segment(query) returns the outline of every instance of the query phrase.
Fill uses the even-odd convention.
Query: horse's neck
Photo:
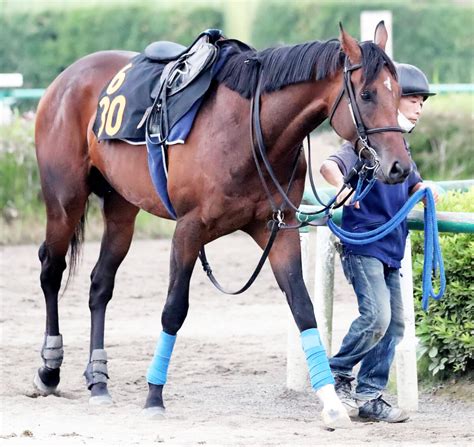
[[[272,157],[278,156],[290,148],[295,147],[313,130],[321,124],[328,116],[334,89],[334,81],[319,81],[292,85],[281,90],[264,96],[262,102],[261,121],[266,143],[271,150]]]

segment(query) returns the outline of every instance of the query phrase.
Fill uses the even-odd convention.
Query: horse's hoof
[[[57,389],[57,386],[49,386],[45,384],[44,383],[41,379],[39,375],[38,371],[36,371],[33,382],[34,385],[41,395],[46,396],[50,395],[55,393]]]
[[[141,412],[142,415],[147,418],[152,419],[164,419],[166,415],[165,410],[165,408],[161,407],[147,407],[149,408],[144,408]]]
[[[105,406],[112,405],[113,403],[112,397],[108,394],[105,394],[101,395],[91,396],[89,399],[89,404],[95,406]]]
[[[328,410],[324,409],[321,413],[322,419],[324,424],[327,428],[332,429],[349,428],[352,424],[348,414],[346,410],[342,407],[337,409],[332,408]]]

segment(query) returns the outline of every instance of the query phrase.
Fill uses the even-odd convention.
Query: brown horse
[[[390,184],[403,181],[412,167],[400,133],[388,131],[396,125],[400,92],[393,65],[384,51],[387,34],[383,22],[377,27],[374,42],[359,43],[341,28],[340,40],[318,42],[233,55],[225,64],[207,95],[185,144],[168,152],[168,193],[177,214],[176,226],[172,243],[169,289],[161,320],[164,333],[173,338],[184,323],[188,309],[189,282],[200,248],[209,242],[237,230],[244,230],[263,248],[269,236],[268,222],[273,212],[258,176],[251,150],[249,132],[250,122],[249,99],[255,92],[258,69],[262,72],[261,125],[270,163],[282,187],[286,189],[294,160],[304,138],[330,115],[333,128],[344,139],[360,143],[346,94],[341,97],[344,60],[355,68],[349,76],[354,90],[356,105],[366,127],[380,130],[369,139],[380,161],[382,179]],[[86,56],[62,72],[47,90],[38,107],[36,126],[36,149],[47,215],[46,237],[38,253],[42,265],[41,284],[46,302],[46,336],[42,351],[44,363],[35,376],[35,384],[45,395],[54,392],[58,384],[63,352],[58,317],[58,296],[69,247],[73,266],[83,234],[84,216],[89,195],[93,193],[101,198],[104,229],[99,259],[92,272],[89,305],[91,313],[90,360],[85,374],[92,402],[104,403],[110,400],[107,388],[107,358],[104,349],[104,322],[107,303],[112,296],[116,272],[127,253],[132,239],[135,218],[140,208],[166,220],[171,218],[154,189],[147,166],[147,152],[144,146],[133,147],[122,141],[99,142],[92,130],[99,94],[106,84],[135,54],[130,52],[106,51]],[[300,332],[317,327],[313,307],[302,278],[298,230],[279,232],[269,256],[274,275],[287,300]],[[300,156],[289,196],[293,203],[300,203],[304,188],[306,161]],[[149,392],[145,407],[160,412],[163,408],[162,390],[164,382],[149,380]],[[328,410],[342,411],[330,383],[319,395]],[[155,360],[165,375],[170,353],[161,355],[158,349]],[[286,210],[286,223],[296,223],[294,210]],[[271,184],[270,191],[276,204],[281,201],[278,191]]]

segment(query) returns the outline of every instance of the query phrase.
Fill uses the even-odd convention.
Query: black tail
[[[68,275],[65,286],[63,290],[62,294],[64,294],[71,280],[74,276],[80,259],[82,246],[84,241],[85,229],[86,218],[88,210],[89,203],[87,200],[84,212],[79,222],[76,227],[70,243],[69,256],[69,268]]]

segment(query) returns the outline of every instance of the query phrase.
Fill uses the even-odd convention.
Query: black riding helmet
[[[402,92],[402,96],[407,96],[418,95],[422,96],[425,101],[428,97],[437,94],[429,91],[429,84],[426,75],[418,68],[409,64],[399,63],[395,63],[398,78],[398,82],[401,87]]]

